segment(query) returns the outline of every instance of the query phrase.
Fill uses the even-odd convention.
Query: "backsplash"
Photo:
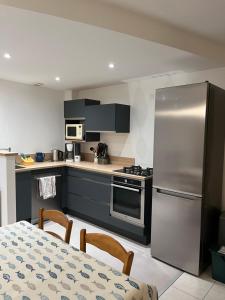
[[[45,155],[44,161],[52,161],[52,153],[44,153]],[[21,163],[21,159],[20,155],[17,155],[16,158],[16,163],[19,164]],[[36,154],[32,153],[33,154],[26,154],[24,155],[28,155],[31,156],[35,161]]]
[[[110,160],[110,163],[113,164],[124,166],[130,166],[135,164],[135,160],[136,159],[132,158],[117,156],[109,156]],[[94,162],[94,154],[92,153],[83,153],[85,152],[81,153],[81,160],[83,161]],[[44,153],[45,155],[44,161],[52,161],[53,157],[52,153]],[[16,163],[20,165],[21,161],[20,155],[17,155],[16,158]],[[27,154],[25,155],[30,155],[35,161],[35,158],[36,154],[32,153],[33,154]]]
[[[112,164],[114,164],[124,166],[130,166],[135,164],[135,159],[133,158],[124,157],[116,156],[109,156],[110,162]],[[85,161],[94,162],[94,154],[92,153],[81,153],[81,159]]]

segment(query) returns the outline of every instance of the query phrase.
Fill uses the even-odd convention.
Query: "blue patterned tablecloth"
[[[147,300],[157,300],[157,293],[155,288],[135,280],[110,267],[102,262],[95,259],[89,255],[80,251],[74,247],[66,244],[32,225],[24,221],[0,228],[0,299],[9,300],[14,300],[18,299],[27,300],[34,300],[38,299],[43,300],[66,300],[73,299],[84,300],[88,299],[105,300],[113,299],[116,300],[124,300],[129,299],[136,300],[140,299]]]

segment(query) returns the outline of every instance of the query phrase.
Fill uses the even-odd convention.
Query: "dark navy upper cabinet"
[[[74,100],[64,101],[64,117],[67,118],[85,118],[85,113],[86,107],[92,105],[96,105],[100,104],[100,101],[96,100],[86,99],[77,99],[79,100]]]
[[[96,131],[94,132],[108,131],[120,133],[129,133],[130,129],[130,106],[121,104],[105,104],[101,105],[86,107],[86,131]]]

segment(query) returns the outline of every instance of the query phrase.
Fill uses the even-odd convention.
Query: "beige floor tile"
[[[221,284],[217,282],[213,285],[213,286],[209,291],[205,298],[203,299],[206,300],[224,300],[225,298],[225,284]]]
[[[211,280],[202,279],[191,275],[186,273],[183,273],[173,285],[176,288],[188,294],[200,299],[203,299],[204,297],[210,289],[212,287],[213,283]]]
[[[194,297],[185,293],[182,291],[177,289],[172,286],[167,290],[167,291],[163,293],[163,295],[158,299],[161,300],[195,300],[198,299]]]
[[[200,278],[206,281],[214,283],[215,281],[212,277],[212,273],[211,266],[207,268],[200,276]]]

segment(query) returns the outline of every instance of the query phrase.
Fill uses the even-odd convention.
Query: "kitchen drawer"
[[[89,198],[98,203],[101,203],[110,202],[110,197],[111,187],[109,183],[101,183],[92,179],[88,178],[71,176],[67,176],[67,192],[70,193],[82,196]]]
[[[68,168],[67,171],[67,175],[71,176],[78,177],[86,179],[90,179],[91,180],[96,181],[96,184],[97,183],[104,184],[102,183],[110,184],[111,182],[111,175],[107,175],[99,173],[96,172],[79,170],[74,168]]]
[[[99,220],[107,220],[109,217],[109,204],[101,204],[97,202],[91,198],[75,194],[69,193],[68,192],[67,199],[67,207],[68,209],[83,215]]]

